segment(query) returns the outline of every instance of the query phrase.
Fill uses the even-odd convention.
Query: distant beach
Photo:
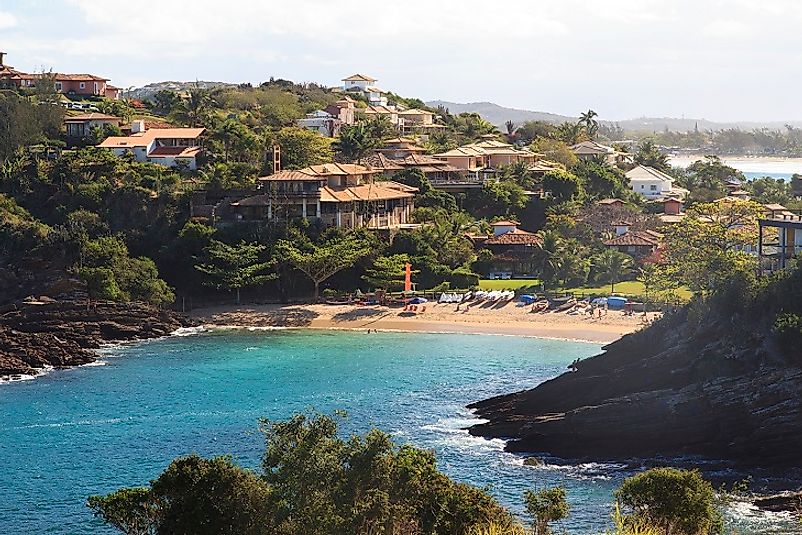
[[[725,156],[721,158],[724,164],[739,170],[749,178],[768,176],[775,178],[789,179],[795,173],[802,173],[802,158],[792,158],[761,156],[757,157],[745,156]],[[669,157],[669,162],[672,166],[684,168],[699,160],[703,159],[703,156],[684,156]]]
[[[191,314],[192,318],[207,325],[235,327],[279,327],[364,330],[373,329],[388,331],[526,336],[598,343],[610,343],[645,326],[644,321],[653,321],[659,314],[649,313],[646,318],[641,314],[626,316],[620,311],[610,311],[600,319],[581,314],[553,313],[530,313],[530,307],[511,302],[501,306],[486,307],[475,305],[466,310],[463,304],[458,311],[455,304],[427,304],[425,313],[405,313],[401,309],[376,306],[344,305],[279,305],[227,306],[196,309]]]

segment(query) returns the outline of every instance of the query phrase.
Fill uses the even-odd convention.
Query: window
[[[55,90],[57,91],[61,91],[62,89],[62,82],[55,82]]]
[[[657,191],[657,186],[655,185],[650,185],[650,191]]]
[[[80,82],[81,83],[79,85],[80,89],[85,89],[86,84],[84,83],[86,82]]]

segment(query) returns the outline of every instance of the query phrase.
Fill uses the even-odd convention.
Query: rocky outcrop
[[[22,374],[32,375],[47,367],[61,368],[86,364],[96,359],[93,350],[99,348],[103,343],[161,337],[169,334],[180,327],[191,325],[190,321],[181,315],[142,304],[94,303],[71,301],[59,302],[47,299],[40,299],[8,305],[0,309],[0,377]]]
[[[517,452],[545,453],[568,459],[597,460],[624,460],[632,458],[694,456],[731,461],[741,465],[773,467],[798,463],[802,442],[802,353],[796,357],[778,350],[765,327],[740,324],[730,318],[686,321],[687,310],[662,320],[648,329],[625,337],[606,347],[603,354],[580,362],[576,372],[569,372],[529,390],[482,401],[469,406],[488,422],[470,428],[473,435],[508,439],[507,450]]]

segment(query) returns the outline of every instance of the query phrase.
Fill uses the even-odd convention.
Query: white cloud
[[[10,29],[16,27],[18,24],[17,18],[13,14],[6,12],[0,11],[0,30]]]

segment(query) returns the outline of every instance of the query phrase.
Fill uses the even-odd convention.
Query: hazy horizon
[[[279,2],[275,1],[231,0],[223,6],[211,0],[196,0],[190,9],[179,3],[155,5],[138,0],[117,4],[97,0],[8,0],[0,3],[0,49],[7,52],[6,63],[24,71],[51,69],[61,72],[87,72],[105,76],[122,88],[156,82],[201,80],[258,84],[272,77],[332,85],[356,71],[376,77],[380,87],[407,96],[464,103],[489,101],[506,107],[574,116],[590,107],[609,121],[654,117],[701,119],[719,122],[784,122],[802,117],[794,90],[802,81],[799,70],[781,68],[798,62],[802,39],[796,30],[802,22],[802,4],[788,0],[714,0],[702,6],[690,1],[622,0],[544,0],[536,3],[514,0],[491,7],[477,0],[428,2],[410,0],[396,12],[363,0]]]

